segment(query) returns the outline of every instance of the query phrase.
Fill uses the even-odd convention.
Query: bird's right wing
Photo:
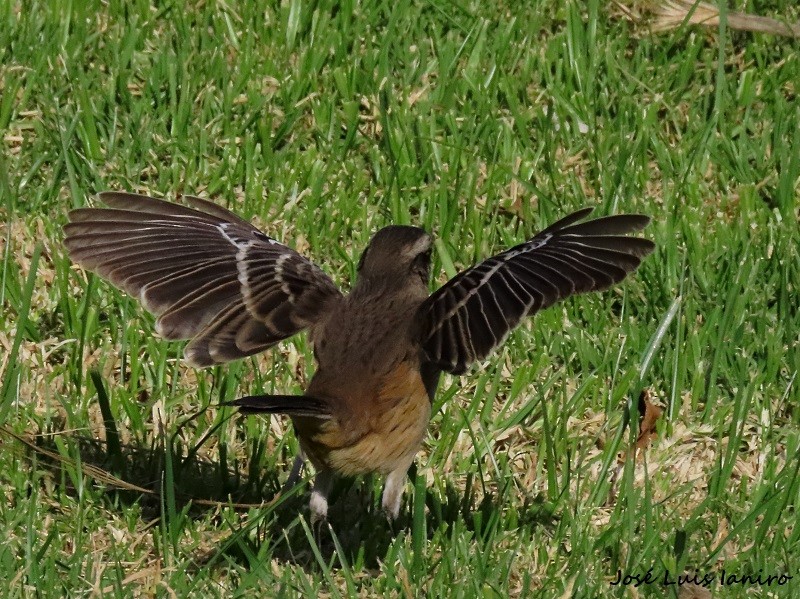
[[[419,316],[423,359],[429,366],[456,374],[462,374],[470,364],[487,356],[524,318],[573,294],[605,289],[626,278],[655,247],[650,240],[623,235],[642,229],[649,221],[649,217],[638,215],[619,215],[600,218],[580,223],[593,209],[587,208],[565,217],[526,242],[488,259],[460,273],[429,297],[420,307]]]
[[[313,324],[341,293],[327,275],[314,264],[293,250],[262,233],[246,221],[218,205],[199,198],[183,196],[190,207],[130,193],[104,192],[99,197],[110,208],[82,208],[71,211],[64,242],[73,261],[103,277],[140,300],[145,308],[157,316],[156,330],[166,339],[191,339],[185,351],[186,361],[197,366],[219,364],[257,353]]]

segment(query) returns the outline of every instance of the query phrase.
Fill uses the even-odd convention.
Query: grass
[[[0,341],[1,505],[0,591],[3,596],[405,596],[678,597],[678,585],[662,586],[663,574],[714,574],[713,596],[795,597],[800,589],[800,484],[798,192],[800,188],[800,47],[795,40],[688,27],[655,37],[611,3],[300,2],[257,7],[257,3],[0,2],[0,212],[3,216]],[[310,347],[301,335],[267,354],[223,368],[195,371],[180,364],[181,347],[152,337],[152,320],[130,299],[70,265],[60,244],[66,213],[105,189],[126,189],[173,197],[183,192],[210,196],[316,260],[346,289],[370,234],[388,223],[414,223],[435,233],[437,284],[458,269],[531,235],[571,209],[594,204],[600,214],[635,211],[654,217],[647,234],[659,247],[633,278],[611,292],[571,300],[538,315],[485,364],[462,377],[442,380],[426,445],[412,471],[401,521],[390,528],[378,512],[380,480],[342,481],[334,491],[329,530],[314,531],[307,522],[307,485],[272,504],[298,446],[285,420],[235,417],[216,403],[258,391],[299,392],[314,368]],[[656,440],[636,459],[621,459],[636,436],[625,415],[644,388],[664,410]],[[728,575],[793,575],[785,585],[719,584],[723,568]],[[747,9],[797,22],[795,2],[748,3]],[[660,583],[612,586],[618,573],[643,576],[651,569]]]

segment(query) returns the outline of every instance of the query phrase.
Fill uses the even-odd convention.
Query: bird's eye
[[[417,273],[422,278],[423,282],[427,284],[429,276],[431,253],[430,249],[418,255],[414,260],[412,267],[413,271]]]
[[[418,254],[414,260],[414,266],[426,266],[430,263],[431,257],[431,251],[430,249]]]

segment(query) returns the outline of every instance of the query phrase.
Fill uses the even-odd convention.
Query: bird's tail
[[[237,407],[245,414],[267,413],[272,414],[285,414],[291,416],[297,416],[327,419],[331,417],[328,405],[324,402],[316,398],[304,395],[259,395],[243,397],[220,405]]]

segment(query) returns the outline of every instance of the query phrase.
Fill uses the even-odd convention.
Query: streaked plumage
[[[198,366],[217,364],[255,354],[304,329],[309,329],[318,368],[304,396],[251,396],[232,402],[246,412],[286,413],[292,418],[302,449],[318,471],[311,503],[313,516],[325,517],[332,476],[377,472],[388,476],[382,506],[392,518],[399,513],[404,477],[421,444],[430,414],[430,405],[441,371],[460,375],[473,363],[484,358],[527,316],[573,294],[605,289],[626,278],[655,247],[651,241],[625,235],[642,229],[650,220],[642,215],[618,215],[584,221],[592,209],[582,209],[553,224],[528,241],[488,259],[458,274],[433,294],[428,293],[431,237],[417,227],[389,226],[376,233],[360,260],[357,280],[350,294],[344,296],[326,274],[310,261],[223,208],[199,198],[184,195],[185,206],[128,193],[108,192],[99,195],[109,207],[72,210],[64,242],[73,260],[139,299],[157,318],[157,332],[168,339],[191,339],[184,352],[188,363]]]

